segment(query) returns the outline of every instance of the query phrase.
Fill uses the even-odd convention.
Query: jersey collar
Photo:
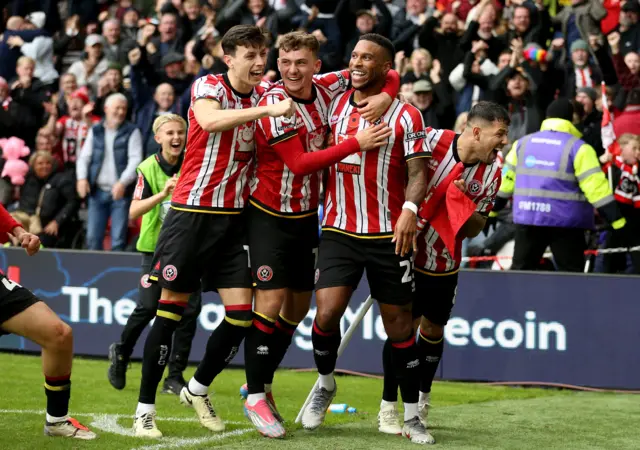
[[[156,155],[156,160],[164,173],[168,176],[172,176],[178,173],[181,167],[184,155],[184,150],[175,165],[171,165],[162,155],[161,149]]]
[[[223,80],[226,85],[230,88],[235,95],[241,98],[250,98],[254,91],[253,88],[249,93],[245,94],[238,92],[232,85],[228,77],[227,73],[223,74]]]

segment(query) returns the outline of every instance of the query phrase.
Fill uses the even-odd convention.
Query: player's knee
[[[272,290],[256,290],[255,311],[273,319],[276,319],[286,298],[286,289],[274,289]]]
[[[339,327],[340,315],[335,313],[332,309],[326,309],[324,310],[318,310],[315,317],[315,320],[319,328],[324,331],[333,331]]]
[[[60,351],[73,349],[73,334],[72,329],[69,325],[59,319],[56,323],[51,326],[49,339],[47,339],[48,347]]]
[[[420,324],[420,329],[422,334],[427,337],[433,339],[439,339],[443,336],[444,330],[444,326],[434,323],[425,317],[422,317]]]

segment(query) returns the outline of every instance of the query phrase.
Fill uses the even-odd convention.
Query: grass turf
[[[224,434],[214,434],[197,424],[193,410],[180,406],[177,396],[158,394],[157,406],[159,414],[158,425],[165,436],[162,440],[141,440],[129,436],[140,378],[140,364],[133,364],[128,373],[127,387],[122,391],[113,390],[106,379],[107,361],[78,359],[74,363],[71,414],[99,434],[98,440],[88,442],[44,437],[42,431],[45,401],[40,370],[40,361],[37,357],[0,353],[0,449],[162,449],[166,448],[207,449],[215,448],[234,449],[257,447],[261,449],[295,449],[302,448],[322,450],[361,449],[414,449],[418,447],[399,437],[383,435],[377,432],[376,420],[381,390],[380,380],[339,376],[336,403],[346,403],[359,409],[355,415],[328,415],[325,426],[315,432],[306,432],[292,422],[315,379],[314,374],[278,371],[273,388],[279,409],[287,421],[288,437],[284,440],[269,440],[259,436],[244,417],[238,392],[245,375],[241,370],[225,370],[214,383],[212,400],[218,412],[229,423]],[[455,449],[550,449],[637,448],[640,436],[636,422],[640,416],[640,403],[636,396],[617,394],[576,393],[566,391],[501,387],[462,383],[438,382],[434,384],[430,428],[439,446]],[[194,369],[190,367],[185,375],[190,376]]]

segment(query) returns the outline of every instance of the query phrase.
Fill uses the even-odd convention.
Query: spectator
[[[151,96],[148,86],[136,86],[134,93],[136,99],[136,103],[143,106],[136,111],[136,123],[140,130],[143,130],[142,137],[144,152],[143,159],[157,152],[160,148],[159,144],[156,142],[152,128],[153,123],[158,116],[169,113],[174,113],[178,110],[174,88],[169,83],[162,83],[155,89],[155,93]]]
[[[15,71],[17,62],[21,55],[19,48],[10,46],[8,42],[12,37],[17,36],[21,38],[23,42],[31,42],[35,37],[45,35],[47,32],[43,29],[28,29],[27,21],[21,17],[14,16],[7,19],[5,31],[0,36],[0,61],[3,61],[0,65],[0,75],[7,80],[13,79],[16,75]]]
[[[131,40],[135,42],[138,36],[138,23],[140,19],[140,16],[137,10],[133,8],[128,8],[122,16],[121,31],[121,38],[124,40]]]
[[[87,86],[93,94],[98,92],[98,83],[100,78],[108,68],[109,62],[104,56],[103,49],[103,37],[97,34],[90,34],[85,40],[85,55],[82,60],[77,61],[70,66],[68,72],[75,75],[78,86]]]
[[[481,100],[486,100],[490,98],[488,91],[490,77],[500,72],[495,65],[487,56],[487,52],[488,46],[484,40],[474,41],[471,51],[466,54],[463,63],[459,64],[449,75],[449,81],[453,88],[458,92],[456,108],[456,114],[459,115],[465,111],[469,111],[474,104]]]
[[[7,44],[12,48],[19,48],[22,54],[34,60],[35,64],[34,76],[48,88],[52,85],[57,82],[58,74],[53,63],[53,39],[47,35],[35,36],[31,42],[25,42],[23,38],[18,35],[8,37]],[[43,28],[45,19],[44,13],[35,13],[31,15],[31,21],[24,21],[23,26],[23,30],[38,30]]]
[[[79,207],[79,202],[76,195],[72,173],[59,173],[54,170],[55,161],[51,153],[44,151],[37,151],[31,155],[29,163],[30,170],[22,187],[17,211],[12,214],[16,220],[22,223],[23,227],[30,232],[38,235],[43,246],[54,248],[61,237],[66,231],[67,224],[75,218]]]
[[[18,59],[16,67],[17,77],[11,84],[11,94],[12,101],[17,103],[24,108],[21,109],[34,119],[28,125],[14,131],[16,136],[24,140],[29,147],[33,147],[35,135],[43,120],[44,112],[43,103],[47,101],[49,96],[45,86],[38,79],[33,76],[35,67],[35,61],[27,56],[23,56]]]
[[[447,74],[451,72],[462,60],[464,56],[464,52],[460,45],[461,36],[459,31],[457,19],[454,14],[445,14],[442,18],[440,25],[440,31],[435,30],[438,24],[436,16],[430,18],[426,21],[419,34],[419,45],[429,51],[433,58],[440,61],[442,68],[442,73]]]
[[[621,37],[620,52],[624,57],[629,51],[640,52],[640,24],[639,20],[640,16],[640,3],[636,0],[626,0],[622,6],[619,15],[619,25],[618,30]]]
[[[396,63],[397,69],[402,75],[401,83],[404,84],[409,83],[413,83],[419,80],[430,80],[429,75],[433,64],[433,60],[428,50],[419,48],[413,51],[409,60],[409,64],[404,71],[403,69],[404,63],[404,52],[400,51],[396,56]]]
[[[142,144],[140,131],[130,122],[126,121],[127,101],[124,95],[117,93],[112,95],[105,101],[105,119],[90,130],[77,162],[77,190],[80,197],[88,199],[87,247],[92,250],[101,250],[108,221],[111,219],[111,248],[115,251],[123,251],[126,245],[128,222],[128,212],[136,177],[135,169],[142,159]]]
[[[600,35],[600,30],[599,21],[603,19],[607,13],[600,0],[571,0],[571,5],[565,7],[551,20],[557,29],[554,39],[553,46],[561,51],[560,59],[564,61],[568,59],[567,51],[576,40],[588,41],[589,35]]]
[[[595,89],[587,87],[578,88],[575,100],[583,105],[584,113],[584,118],[581,124],[580,130],[583,134],[582,138],[585,142],[593,147],[599,157],[604,153],[601,136],[602,113],[595,108],[595,104],[597,96]]]
[[[469,22],[468,27],[460,41],[460,45],[463,50],[467,52],[472,49],[473,42],[480,40],[486,44],[486,48],[487,54],[490,60],[496,62],[501,51],[507,46],[504,41],[510,42],[509,34],[515,33],[508,32],[503,39],[497,37],[494,31],[496,20],[496,11],[490,0],[482,0],[469,16]],[[528,9],[525,8],[528,13]]]
[[[578,39],[573,42],[570,49],[570,63],[566,63],[561,59],[559,54],[554,55],[557,67],[564,79],[564,85],[562,86],[561,93],[564,97],[574,97],[577,89],[584,88],[593,88],[600,85],[602,78],[602,74],[597,65],[589,62],[589,46],[585,41]]]
[[[424,47],[421,42],[418,42],[418,35],[423,27],[428,27],[427,33],[433,33],[438,23],[437,17],[427,17],[427,4],[426,0],[407,0],[406,6],[406,10],[401,9],[393,18],[393,26],[391,36],[394,45],[397,51],[403,51],[407,54],[411,54],[413,50],[419,47]],[[427,48],[431,54],[435,56],[431,48]]]
[[[620,136],[626,133],[635,134],[639,134],[640,128],[640,88],[636,88],[631,91],[627,97],[626,103],[627,105],[621,114],[620,114],[614,118],[613,126],[616,136]]]
[[[444,120],[446,120],[448,110],[451,105],[451,101],[445,86],[440,77],[439,72],[440,68],[437,60],[435,60],[431,73],[431,78],[433,85],[430,81],[424,80],[419,80],[413,83],[413,97],[412,104],[421,111],[426,126],[436,128],[441,128]]]
[[[72,64],[81,59],[84,49],[84,43],[86,35],[82,29],[79,16],[74,15],[66,19],[64,29],[59,31],[55,36],[54,43],[54,53],[56,57],[56,68],[59,73],[65,73]]]
[[[56,105],[59,116],[63,116],[68,114],[67,106],[72,94],[76,91],[78,87],[76,80],[75,75],[68,73],[61,75],[59,82],[59,90],[57,93],[57,100]]]
[[[98,90],[96,94],[94,113],[101,118],[104,114],[104,102],[112,93],[122,93],[127,99],[128,105],[133,105],[131,93],[126,89],[124,87],[123,83],[122,68],[120,64],[116,62],[110,62],[108,65],[106,70],[98,82]],[[128,108],[127,113],[127,120],[131,119],[133,111],[130,110],[134,108]]]
[[[117,19],[110,19],[105,21],[102,27],[102,33],[104,45],[104,53],[106,58],[111,62],[122,64],[126,64],[128,51],[129,51],[136,46],[135,40],[127,40],[122,35],[120,21]]]
[[[34,130],[38,125],[36,119],[31,113],[29,107],[18,102],[13,101],[8,83],[4,78],[0,77],[0,138],[7,138],[16,135],[17,130],[27,129]]]
[[[377,9],[378,15],[371,10],[364,9],[356,12],[356,21],[355,23],[357,31],[351,40],[346,44],[344,52],[344,62],[347,66],[354,48],[361,35],[369,33],[377,33],[387,36],[391,32],[392,22],[392,16],[382,0],[376,0],[374,3]]]
[[[172,13],[166,13],[162,15],[158,28],[159,36],[151,38],[145,46],[148,59],[151,65],[158,71],[162,72],[162,58],[169,53],[177,53],[182,54],[184,51],[184,43],[181,37],[178,36],[178,20],[176,15]]]

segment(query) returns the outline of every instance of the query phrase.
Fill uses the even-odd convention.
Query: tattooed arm
[[[405,194],[405,200],[415,205],[416,211],[425,198],[427,185],[427,157],[415,157],[407,160],[408,174],[408,182]],[[412,250],[417,250],[416,235],[417,222],[416,213],[409,208],[404,207],[395,227],[393,240],[396,244],[396,254],[403,256]]]

